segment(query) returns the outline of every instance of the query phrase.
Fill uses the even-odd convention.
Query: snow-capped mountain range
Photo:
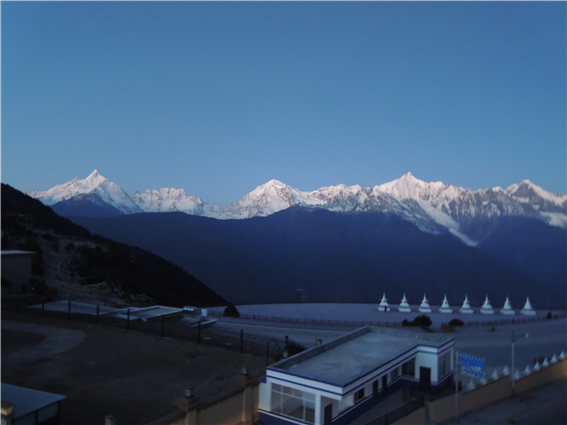
[[[82,179],[74,178],[70,181],[61,185],[58,185],[46,191],[41,191],[33,190],[27,193],[30,197],[38,199],[46,205],[51,206],[61,202],[70,200],[80,195],[93,195],[99,198],[103,202],[116,208],[125,214],[139,213],[144,212],[120,186],[110,181],[94,170],[86,179]]]
[[[178,211],[193,215],[204,216],[219,219],[241,219],[266,216],[294,206],[321,208],[337,212],[381,212],[394,214],[417,225],[423,231],[436,234],[449,232],[467,244],[473,246],[479,242],[471,228],[474,224],[505,216],[534,218],[551,226],[567,229],[567,196],[561,193],[553,194],[527,180],[504,189],[497,187],[486,189],[472,190],[438,182],[424,182],[407,173],[397,180],[372,187],[364,188],[358,185],[350,186],[343,185],[324,187],[314,191],[306,192],[295,189],[277,180],[272,180],[258,187],[238,201],[225,209],[203,202],[201,198],[187,195],[184,190],[167,188],[134,193],[131,197],[118,185],[109,181],[96,170],[84,180],[75,179],[44,192],[33,190],[27,194],[51,206],[71,200],[78,196],[94,196],[125,214],[145,212],[169,212]]]

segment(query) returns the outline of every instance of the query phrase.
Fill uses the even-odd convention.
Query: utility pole
[[[513,328],[512,333],[511,345],[512,353],[512,361],[511,382],[511,386],[512,396],[514,399],[515,395],[515,342],[519,340],[521,338],[525,338],[529,337],[529,334],[524,334],[521,336],[515,337],[515,331]]]
[[[455,422],[458,423],[459,419],[459,369],[460,365],[459,358],[459,354],[458,349],[455,354],[455,365],[454,369],[455,383]]]

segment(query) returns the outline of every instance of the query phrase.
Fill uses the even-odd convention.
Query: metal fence
[[[365,326],[402,327],[401,322],[389,321],[382,322],[376,321],[347,320],[327,319],[290,318],[261,315],[257,315],[241,314],[239,319],[261,321],[276,323],[285,323],[297,325],[317,325],[327,327],[331,326],[336,327],[355,328]],[[208,314],[211,316],[223,316],[222,311],[209,310]]]
[[[119,316],[115,313],[104,313],[102,309],[92,309],[97,312],[93,314],[87,314],[74,311],[72,301],[68,301],[66,311],[54,311],[45,306],[56,299],[52,299],[33,297],[15,297],[9,298],[3,297],[2,302],[3,311],[17,311],[21,314],[30,316],[55,318],[61,320],[76,321],[93,325],[138,332],[156,336],[184,340],[205,346],[213,346],[266,359],[266,366],[282,358],[284,349],[287,343],[291,341],[284,334],[280,337],[269,337],[249,332],[224,330],[202,326],[200,322],[192,323],[179,316],[167,317],[163,316],[147,320],[143,320],[129,314],[128,309],[121,312]]]
[[[276,323],[286,323],[298,325],[316,325],[326,327],[332,326],[349,328],[365,326],[398,327],[402,326],[402,322],[388,321],[374,321],[323,319],[294,318],[259,315],[241,314],[239,319],[261,321]],[[512,318],[488,320],[477,320],[463,321],[463,326],[492,326],[508,324],[518,324],[536,322],[548,320],[552,318],[561,318],[567,315],[564,313],[556,313],[549,317],[545,315],[527,316],[520,316]],[[214,316],[222,316],[223,312],[216,310],[209,310],[209,315]]]

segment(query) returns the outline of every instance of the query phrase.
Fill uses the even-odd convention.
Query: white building
[[[260,387],[259,404],[260,422],[265,425],[302,424],[346,424],[351,423],[390,394],[401,388],[419,389],[426,392],[440,390],[452,384],[454,338],[445,336],[375,327],[364,327],[324,344],[317,346],[267,367],[265,380]]]

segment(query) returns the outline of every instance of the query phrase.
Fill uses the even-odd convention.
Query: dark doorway
[[[388,394],[387,384],[388,380],[387,378],[387,374],[382,377],[382,385],[384,397],[386,397]]]
[[[332,403],[325,406],[324,413],[324,425],[331,425],[332,423]]]
[[[373,395],[375,398],[378,394],[378,387],[379,381],[377,380],[373,382]]]
[[[429,392],[431,388],[431,369],[426,367],[420,367],[420,373],[419,377],[420,381],[420,391],[427,392]]]

